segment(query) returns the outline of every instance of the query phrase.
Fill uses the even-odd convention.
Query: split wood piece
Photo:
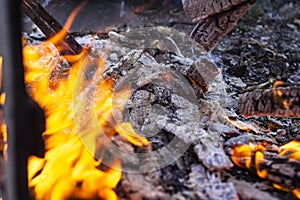
[[[183,7],[187,16],[191,18],[194,22],[198,22],[193,30],[190,35],[190,37],[204,47],[205,51],[211,51],[221,38],[221,37],[227,34],[235,26],[237,22],[256,1],[257,0],[237,0],[233,1],[223,0],[196,0],[184,0],[183,3]]]
[[[258,152],[253,152],[251,157],[252,163],[251,161],[250,171],[257,173],[258,169],[263,175],[265,170],[265,175],[264,179],[268,180],[269,181],[273,184],[275,184],[281,187],[280,189],[283,190],[293,191],[295,189],[299,189],[300,187],[300,161],[287,158],[288,157],[279,156],[277,151],[272,151],[264,150],[266,151],[261,151],[261,152],[263,156],[264,157],[259,160],[259,166],[255,166],[255,161],[256,153]]]
[[[235,137],[231,138],[224,143],[224,148],[227,154],[233,159],[233,156],[237,160],[239,164],[236,163],[239,167],[246,168],[252,172],[257,174],[261,178],[268,180],[276,186],[280,186],[279,189],[284,190],[292,191],[296,189],[299,190],[300,188],[300,160],[291,156],[294,152],[287,149],[286,153],[282,155],[282,152],[278,146],[274,145],[272,140],[266,137],[260,136],[256,136],[245,134]],[[246,145],[250,148],[245,148],[243,149],[245,150],[239,151],[234,150],[234,147]],[[250,143],[256,146],[260,145],[264,147],[264,149],[250,147]],[[241,152],[246,153],[246,149],[249,150],[247,155]],[[238,153],[240,155],[234,155],[234,152]],[[259,158],[259,162],[257,163],[257,158]]]
[[[255,116],[263,116],[286,117],[300,117],[300,87],[279,87],[271,89],[265,90],[258,89],[244,94],[240,97],[238,102],[238,106],[240,113],[246,117]]]
[[[252,163],[251,161],[250,171],[258,174],[259,170],[261,174],[265,174],[265,177],[260,177],[269,181],[273,184],[280,186],[280,190],[286,190],[291,192],[295,189],[300,189],[300,161],[291,159],[284,157],[278,155],[278,152],[265,150],[261,152],[263,156],[259,161],[259,166],[255,166],[255,158],[257,152],[253,152],[251,157]]]
[[[264,158],[260,160],[260,170],[266,170],[267,172],[267,179],[273,183],[277,184],[291,190],[293,189],[300,188],[300,161],[290,159],[280,156],[273,152],[265,151],[263,153]]]
[[[56,34],[63,29],[63,26],[53,17],[35,0],[22,0],[21,3],[21,8],[24,13],[37,25],[46,36],[47,37],[51,37]],[[69,34],[65,37],[65,39],[59,44],[63,46],[64,52],[62,52],[63,55],[70,54],[79,54],[82,50],[82,48],[80,44],[78,44],[76,40]]]

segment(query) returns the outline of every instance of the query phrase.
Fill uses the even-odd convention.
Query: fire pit
[[[28,188],[31,197],[37,199],[239,199],[300,199],[300,177],[299,108],[299,12],[293,10],[300,4],[296,1],[259,1],[250,8],[254,1],[245,1],[220,9],[197,18],[191,9],[192,2],[187,0],[183,6],[178,1],[112,1],[76,3],[51,1],[41,7],[37,2],[24,0],[21,7],[29,17],[37,16],[39,20],[33,20],[44,34],[27,20],[23,32],[23,61],[26,90],[43,111],[45,116],[45,130],[36,129],[37,135],[43,137],[43,141],[37,141],[31,134],[27,134],[42,151],[38,153],[28,150],[26,154],[16,155],[28,159],[28,166],[26,160],[21,160],[29,176],[23,175],[24,184],[18,185],[26,194]],[[233,13],[235,21],[219,32],[213,26],[213,19],[223,19]],[[6,129],[2,121],[2,163],[13,154],[6,152]],[[97,13],[100,22],[87,23],[84,16],[89,16],[96,8],[103,9],[103,13]],[[10,184],[3,188],[5,179],[1,179],[3,199],[13,191]],[[202,40],[201,34],[214,29],[212,41]],[[198,24],[190,36],[196,41],[188,39],[194,25],[187,15],[193,18]],[[57,19],[48,27],[42,27],[53,16]],[[62,10],[70,10],[69,19]],[[238,23],[246,9],[251,9]],[[8,141],[8,149],[15,144]],[[63,30],[60,23],[66,23]]]

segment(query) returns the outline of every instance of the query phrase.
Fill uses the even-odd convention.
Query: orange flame
[[[3,59],[1,55],[0,57],[0,89],[2,89],[2,64],[3,60],[2,62]],[[2,105],[3,105],[2,101],[1,104]]]
[[[252,150],[251,146],[253,145],[248,144],[250,145],[246,145],[236,146],[235,145],[233,153],[231,157],[232,161],[238,166],[242,168],[245,168],[250,169],[251,165],[252,154]]]
[[[6,160],[7,156],[7,136],[6,125],[4,121],[3,110],[0,110],[0,148],[1,156],[2,154],[5,160]],[[2,62],[3,58],[4,57],[0,56],[0,106],[3,106],[5,101],[5,93],[1,93],[2,91]]]
[[[251,169],[253,166],[256,170],[257,175],[261,178],[266,179],[268,178],[268,173],[267,169],[261,169],[261,162],[263,161],[264,157],[264,153],[263,153],[266,149],[266,143],[262,142],[262,143],[256,145],[252,143],[247,144],[233,147],[233,151],[231,157],[232,161],[238,166],[242,168]],[[287,158],[291,160],[300,161],[300,142],[295,140],[288,143],[280,147],[279,146],[279,150],[278,155],[282,157]],[[290,189],[286,188],[283,186],[276,183],[273,183],[274,188],[286,191],[292,191],[295,196],[300,199],[300,188]]]
[[[300,199],[300,189],[298,188],[293,190],[293,194],[299,199]]]
[[[101,158],[95,161],[94,154],[96,150],[96,140],[99,135],[105,136],[109,141],[114,135],[116,131],[122,136],[135,145],[140,146],[148,144],[148,140],[136,134],[130,123],[126,122],[113,122],[112,108],[113,109],[112,99],[114,95],[123,98],[118,99],[120,103],[116,106],[121,108],[129,97],[130,93],[129,89],[124,90],[114,94],[112,90],[112,81],[103,79],[102,74],[104,69],[105,61],[101,58],[90,58],[85,50],[78,55],[74,56],[65,56],[63,57],[73,63],[67,77],[56,77],[60,79],[58,86],[54,88],[50,87],[51,71],[55,69],[63,60],[59,53],[52,43],[57,43],[63,39],[66,35],[66,27],[61,32],[42,44],[33,46],[28,45],[23,48],[23,52],[25,72],[25,81],[28,87],[28,92],[44,111],[46,119],[46,129],[43,135],[45,146],[45,153],[44,158],[39,158],[35,156],[30,156],[28,160],[28,171],[29,187],[36,199],[52,200],[73,198],[78,199],[92,199],[96,198],[107,199],[117,199],[114,189],[121,178],[121,164],[120,159],[116,158],[111,162],[109,170],[100,170],[99,167],[102,163]],[[90,75],[86,74],[91,67],[94,74]],[[104,147],[107,145],[103,142]]]
[[[261,151],[265,150],[265,145],[264,143],[256,145],[250,142],[249,144],[248,144],[237,146],[234,147],[233,153],[231,157],[234,163],[238,166],[244,168],[250,169],[251,167],[253,155],[254,155],[255,167],[257,169],[257,173],[261,178],[265,178],[267,174],[266,173],[265,171],[261,171],[259,170],[260,168],[259,164],[263,158],[263,153],[262,155]]]
[[[273,85],[273,89],[272,89],[274,100],[274,101],[285,109],[289,109],[291,105],[291,103],[287,100],[283,98],[283,94],[282,91],[278,90],[277,87],[281,86],[279,85],[284,85],[284,82],[282,81],[276,81]]]
[[[300,141],[295,140],[293,141],[292,141],[284,145],[279,148],[280,152],[279,155],[284,157],[288,157],[287,158],[295,160],[300,161]]]

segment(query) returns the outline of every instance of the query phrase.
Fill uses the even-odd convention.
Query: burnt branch
[[[198,0],[200,1],[184,1],[184,9],[187,15],[194,21],[198,22],[193,30],[190,35],[191,38],[202,45],[205,49],[205,50],[209,51],[215,46],[222,36],[227,34],[236,24],[237,22],[246,12],[256,0],[245,0],[229,1],[225,0],[221,1],[214,0],[206,1]]]
[[[24,13],[35,23],[48,38],[51,37],[56,34],[63,29],[63,26],[52,16],[35,0],[22,0],[21,3],[21,8]],[[65,54],[77,54],[81,52],[82,48],[80,44],[78,44],[76,40],[69,34],[65,37],[65,38],[60,44],[63,48],[65,52],[62,53]]]
[[[269,116],[288,117],[300,117],[300,87],[288,87],[284,88],[280,87],[276,88],[265,90],[258,89],[244,94],[240,97],[238,102],[238,106],[240,113],[247,117],[252,116],[264,116],[271,115]]]

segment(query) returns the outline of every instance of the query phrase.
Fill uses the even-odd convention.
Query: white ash
[[[216,173],[213,173],[207,170],[203,165],[199,164],[193,164],[191,167],[191,171],[189,175],[189,181],[188,179],[189,184],[188,186],[190,189],[189,195],[191,199],[236,199],[238,195],[233,183],[229,182],[222,182],[220,179],[220,175]]]

